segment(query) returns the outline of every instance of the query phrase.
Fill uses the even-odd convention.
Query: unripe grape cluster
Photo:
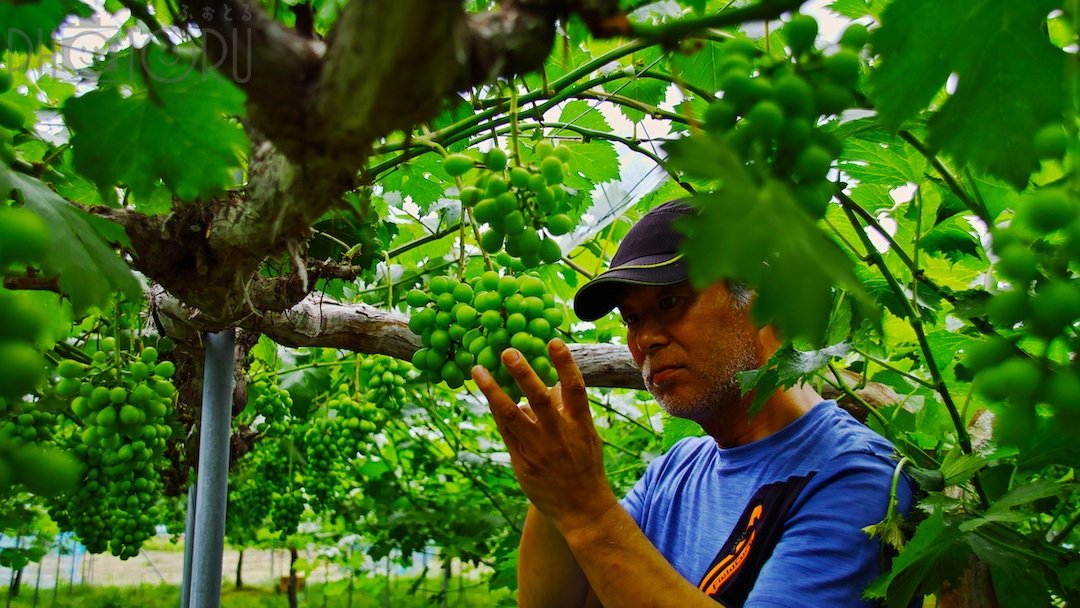
[[[816,220],[823,217],[833,189],[826,176],[841,150],[839,142],[831,135],[818,128],[820,117],[840,113],[852,105],[861,70],[860,53],[867,41],[866,27],[853,24],[842,36],[838,50],[826,56],[813,47],[819,26],[813,17],[796,13],[781,31],[788,43],[793,61],[758,58],[753,44],[745,40],[731,40],[723,43],[717,67],[723,96],[709,105],[704,114],[704,129],[713,136],[722,139],[750,165],[761,165],[775,178],[788,184],[797,202]]]
[[[438,275],[430,280],[428,292],[412,289],[406,298],[411,307],[421,308],[410,317],[409,328],[421,337],[422,347],[412,357],[413,365],[424,372],[430,382],[445,381],[451,389],[462,386],[472,367],[478,364],[489,370],[506,392],[516,399],[521,395],[511,376],[502,363],[500,353],[509,346],[521,351],[540,378],[550,385],[557,381],[557,373],[547,355],[546,345],[563,322],[564,314],[540,278],[530,275],[514,276],[488,271],[468,282]]]
[[[407,363],[392,357],[378,355],[364,358],[359,366],[358,375],[359,385],[366,388],[363,399],[389,412],[396,412],[400,410],[407,400],[407,393],[404,387],[408,381],[411,368]]]
[[[304,488],[309,491],[313,507],[333,511],[335,502],[343,497],[340,492],[347,484],[351,469],[349,462],[363,450],[369,440],[370,435],[380,427],[384,419],[384,413],[372,402],[356,399],[347,384],[341,384],[334,395],[327,401],[325,415],[314,418],[307,426],[303,436],[308,484]]]
[[[553,263],[561,259],[562,251],[554,237],[568,233],[574,226],[569,214],[569,194],[562,184],[569,169],[570,149],[564,146],[554,146],[544,140],[535,145],[536,162],[527,166],[509,165],[507,154],[499,148],[492,148],[485,155],[483,165],[467,154],[452,154],[444,159],[443,167],[452,177],[463,177],[476,166],[480,168],[478,176],[471,184],[460,189],[460,198],[464,206],[471,209],[476,222],[485,226],[480,236],[480,247],[489,254],[504,253],[525,268],[534,268],[543,263]]]
[[[103,517],[111,534],[109,549],[113,554],[125,559],[137,554],[142,543],[154,533],[157,497],[161,492],[161,479],[155,467],[160,460],[172,431],[166,420],[173,410],[174,387],[170,379],[176,370],[172,361],[159,361],[157,350],[149,346],[137,354],[115,348],[115,338],[102,338],[89,364],[70,359],[60,361],[56,369],[61,378],[55,388],[57,396],[71,399],[71,410],[80,423],[81,430],[73,440],[72,453],[83,460],[83,485],[101,484],[107,492]],[[76,533],[83,537],[89,532],[72,517]],[[77,508],[91,511],[103,505],[81,505]],[[77,493],[68,500],[75,505],[82,496]]]
[[[24,128],[24,117],[17,107],[5,100],[0,100],[0,162],[9,165],[13,164],[15,157],[13,134]],[[11,89],[13,80],[8,70],[0,66],[0,95]]]
[[[255,427],[258,432],[274,435],[280,435],[286,431],[286,417],[290,414],[293,403],[291,395],[276,382],[263,379],[250,384],[249,402],[255,416],[261,416]]]
[[[8,493],[15,484],[19,484],[29,492],[43,496],[51,496],[74,487],[78,480],[78,466],[71,458],[51,444],[55,419],[54,415],[28,402],[17,402],[11,406],[5,399],[0,399],[0,496]]]
[[[991,297],[987,304],[987,317],[1002,335],[985,338],[968,350],[964,365],[975,374],[975,385],[981,395],[991,401],[1008,403],[998,409],[1000,437],[1017,444],[1032,435],[1036,424],[1035,405],[1042,402],[1052,407],[1058,422],[1067,424],[1080,433],[1080,366],[1075,360],[1054,364],[1043,357],[1053,343],[1063,341],[1070,352],[1076,352],[1076,326],[1080,319],[1080,286],[1074,270],[1080,266],[1080,197],[1064,187],[1048,187],[1019,197],[1015,204],[1016,214],[1012,222],[993,229],[993,249],[998,258],[995,271],[1009,285]],[[1035,347],[1036,357],[1021,349],[1019,339],[1023,334],[1044,342],[1041,347]]]
[[[44,329],[47,320],[42,312],[26,294],[0,287],[0,353],[0,398],[16,399],[34,391],[45,381],[46,364],[43,356],[35,346],[35,341]],[[25,208],[8,206],[0,202],[0,275],[16,275],[24,273],[28,267],[40,265],[48,250],[50,239],[48,228],[38,215]]]

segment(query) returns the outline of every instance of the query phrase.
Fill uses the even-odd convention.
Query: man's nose
[[[657,319],[640,318],[638,330],[636,339],[637,345],[641,352],[646,353],[654,352],[667,345],[670,340],[670,336],[665,325]]]

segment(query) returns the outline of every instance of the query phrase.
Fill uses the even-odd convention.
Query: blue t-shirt
[[[895,464],[891,444],[830,401],[824,401],[776,433],[752,443],[724,450],[710,436],[684,439],[654,461],[622,502],[642,530],[679,573],[725,606],[749,608],[827,606],[873,606],[860,599],[862,591],[882,570],[881,544],[861,531],[863,527],[880,522],[886,513]],[[899,509],[907,514],[913,496],[906,477],[898,485]]]

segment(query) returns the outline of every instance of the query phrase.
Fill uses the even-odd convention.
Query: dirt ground
[[[54,553],[45,557],[40,564],[40,588],[53,589],[58,571],[61,586],[73,581],[78,584],[83,582],[97,586],[156,585],[160,584],[179,585],[182,579],[183,563],[183,551],[144,550],[140,555],[127,560],[121,560],[110,555],[96,555],[78,554],[73,562],[72,555],[58,556]],[[245,585],[268,585],[288,573],[288,551],[246,550],[243,557],[242,577]],[[230,585],[234,582],[239,552],[226,548],[223,557],[223,582]],[[38,565],[33,564],[24,571],[22,585],[32,588],[38,584]],[[11,575],[9,570],[0,568],[0,585],[7,585]],[[311,577],[321,583],[327,572],[320,567]],[[331,566],[329,578],[334,579],[344,575]]]

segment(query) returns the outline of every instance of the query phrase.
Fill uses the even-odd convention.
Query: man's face
[[[749,318],[749,307],[738,307],[722,282],[696,293],[687,282],[667,286],[628,286],[619,298],[619,309],[627,329],[627,340],[632,355],[641,372],[646,387],[668,413],[705,424],[720,415],[731,412],[742,401],[735,373],[760,367],[765,361],[758,331]]]

